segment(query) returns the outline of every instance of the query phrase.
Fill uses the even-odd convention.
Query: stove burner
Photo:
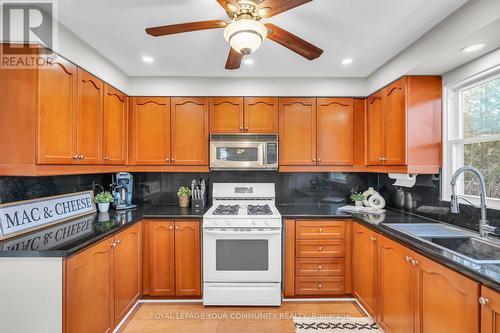
[[[213,215],[238,215],[239,209],[239,205],[220,205],[214,210]]]
[[[271,208],[267,204],[265,205],[248,205],[247,210],[247,214],[250,215],[271,215],[273,214]]]

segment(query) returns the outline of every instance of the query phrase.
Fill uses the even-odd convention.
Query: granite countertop
[[[144,205],[132,210],[122,211],[111,210],[107,213],[94,213],[60,224],[17,237],[0,241],[0,257],[68,257],[94,244],[143,219],[196,219],[201,221],[203,216],[207,209],[199,210],[162,205]],[[389,209],[385,214],[379,215],[351,214],[338,211],[343,204],[280,204],[276,206],[284,219],[313,219],[352,218],[363,225],[381,234],[397,241],[417,252],[499,291],[500,291],[500,264],[489,264],[479,265],[452,254],[452,252],[445,250],[398,231],[386,225],[394,223],[440,223],[433,220]]]
[[[59,224],[16,237],[0,241],[0,257],[68,257],[124,229],[145,218],[184,219],[201,219],[206,210],[197,210],[190,208],[181,208],[177,206],[153,205],[144,205],[134,209],[118,211],[112,209],[107,213],[94,213]]]

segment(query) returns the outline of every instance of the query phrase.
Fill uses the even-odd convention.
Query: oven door
[[[210,167],[213,169],[262,169],[266,168],[265,153],[265,142],[225,141],[211,141],[210,146]]]
[[[262,229],[258,230],[249,228],[221,229],[204,229],[203,236],[204,282],[277,282],[281,281],[281,229],[271,228]]]

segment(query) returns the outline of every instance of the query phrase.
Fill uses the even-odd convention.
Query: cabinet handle
[[[418,261],[414,259],[411,259],[411,263],[413,267],[414,266],[418,265]]]
[[[121,244],[121,240],[117,240],[116,242],[116,246],[117,245]]]
[[[320,252],[323,250],[322,246],[319,246],[318,249],[319,253]]]
[[[319,228],[319,233],[322,233],[323,231],[323,229],[321,228]]]
[[[110,157],[106,156],[105,155],[104,160],[109,160],[109,158]]]
[[[75,155],[71,158],[76,159],[78,159],[79,156],[77,155]]]
[[[169,229],[172,230],[173,228],[173,226],[169,226]]]
[[[175,227],[176,230],[179,230],[179,226],[177,224]]]
[[[166,158],[166,162],[170,162],[170,158]]]
[[[322,287],[323,287],[321,283],[318,283],[318,289],[322,289]]]
[[[245,128],[242,126],[240,126],[239,129],[242,130]]]
[[[315,162],[316,162],[316,159],[313,158],[312,161]]]
[[[116,245],[116,241],[114,241],[111,243],[111,247],[113,248],[116,247],[117,243]]]
[[[405,259],[408,263],[409,262],[413,259],[411,257],[407,256],[406,255]]]
[[[321,162],[321,159],[317,159],[318,162]]]
[[[84,159],[84,155],[79,155],[79,159]]]
[[[248,125],[247,127],[246,125],[245,130],[248,131],[249,129]]]
[[[318,270],[322,270],[323,266],[322,268],[322,265],[318,265]]]
[[[175,158],[172,158],[171,161],[174,162],[175,162]]]
[[[378,239],[376,237],[372,237],[370,238],[372,242],[374,242]]]
[[[488,298],[484,297],[479,297],[479,303],[482,305],[486,305],[491,301]]]

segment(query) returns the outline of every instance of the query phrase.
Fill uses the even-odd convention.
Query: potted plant
[[[359,192],[358,193],[354,192],[355,193],[352,193],[350,197],[352,201],[356,202],[355,203],[355,206],[363,206],[363,200],[365,199],[365,195],[364,197],[363,193]]]
[[[191,191],[188,187],[180,187],[178,190],[177,195],[179,199],[179,205],[182,209],[183,208],[189,207]]]
[[[98,208],[100,212],[107,212],[109,209],[110,203],[113,202],[114,198],[112,194],[111,193],[107,191],[102,191],[104,192],[98,193],[95,197],[95,202],[98,204]]]

